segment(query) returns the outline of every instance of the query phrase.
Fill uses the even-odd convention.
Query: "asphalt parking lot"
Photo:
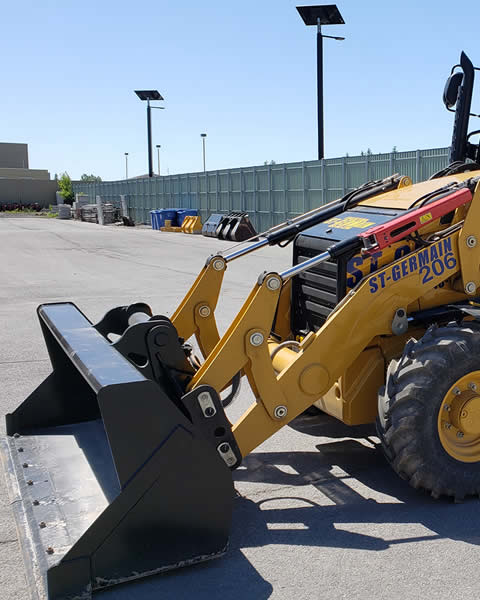
[[[233,475],[239,496],[235,501],[230,549],[225,558],[97,592],[97,600],[218,599],[359,599],[477,599],[479,595],[480,526],[479,501],[472,498],[459,505],[447,500],[436,501],[411,489],[393,473],[383,459],[372,427],[348,428],[329,417],[301,417],[260,446]],[[226,244],[208,238],[158,232],[141,228],[101,227],[93,224],[33,218],[0,218],[0,414],[12,411],[51,371],[35,311],[38,303],[71,300],[95,322],[112,306],[141,301],[149,303],[156,313],[171,315],[209,254]],[[220,328],[224,330],[236,313],[260,272],[289,266],[291,249],[265,249],[230,265],[217,311]],[[0,597],[4,600],[28,600],[29,595],[11,507],[3,478],[0,482]],[[228,410],[229,417],[235,421],[253,398],[244,384],[240,397]]]

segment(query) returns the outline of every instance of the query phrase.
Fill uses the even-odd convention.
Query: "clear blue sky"
[[[47,168],[51,173],[67,171],[75,179],[86,171],[111,180],[124,177],[124,152],[129,152],[129,175],[146,173],[146,106],[134,96],[133,89],[157,88],[165,98],[166,111],[153,111],[153,143],[162,145],[162,171],[170,174],[202,170],[200,132],[207,132],[207,170],[264,163],[265,159],[280,162],[316,159],[316,117],[315,28],[303,25],[292,0],[184,0],[178,3],[171,0],[85,0],[29,1],[4,3],[2,10],[0,123],[0,141],[28,142],[31,168]],[[444,109],[441,99],[444,81],[463,48],[477,65],[480,61],[478,34],[480,7],[478,0],[401,0],[337,0],[346,25],[325,27],[324,33],[346,36],[344,43],[325,39],[325,88],[326,156],[352,155],[369,148],[374,152],[389,152],[394,145],[400,150],[446,146],[450,143],[452,115]]]

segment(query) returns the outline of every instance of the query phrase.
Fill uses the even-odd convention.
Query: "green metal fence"
[[[198,209],[203,221],[212,213],[227,213],[231,211],[247,211],[255,227],[259,231],[335,199],[368,180],[384,178],[394,173],[410,176],[414,182],[423,180],[447,165],[448,147],[413,151],[334,158],[315,161],[279,164],[147,178],[95,183],[74,182],[74,192],[87,194],[93,203],[98,194],[106,201],[119,204],[121,195],[125,195],[131,216],[138,223],[149,223],[151,209],[178,207]]]

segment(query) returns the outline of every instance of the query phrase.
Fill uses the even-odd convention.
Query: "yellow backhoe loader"
[[[386,455],[394,470],[416,488],[458,499],[480,492],[480,146],[471,142],[468,132],[475,68],[463,52],[445,87],[444,103],[456,113],[449,166],[426,181],[412,185],[409,178],[398,175],[369,182],[338,200],[262,233],[247,242],[210,257],[171,319],[153,313],[148,305],[140,303],[114,308],[95,326],[73,303],[42,304],[37,310],[53,369],[51,374],[7,419],[4,462],[29,577],[38,597],[52,600],[85,599],[101,587],[217,557],[226,551],[234,492],[231,473],[248,453],[312,405],[350,425],[375,423]],[[214,317],[224,274],[229,263],[268,245],[283,245],[293,241],[293,265],[280,272],[261,273],[236,318],[221,336]],[[232,400],[242,379],[248,381],[256,400],[237,422],[231,425],[224,410]],[[194,337],[204,358],[196,359],[188,342]]]

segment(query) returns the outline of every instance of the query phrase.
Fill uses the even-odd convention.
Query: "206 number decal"
[[[452,252],[448,252],[443,258],[443,260],[439,259],[435,259],[429,266],[429,264],[423,265],[420,269],[419,274],[422,275],[423,273],[422,284],[427,283],[432,280],[434,276],[440,276],[444,273],[445,269],[452,269],[456,266],[457,262]]]

